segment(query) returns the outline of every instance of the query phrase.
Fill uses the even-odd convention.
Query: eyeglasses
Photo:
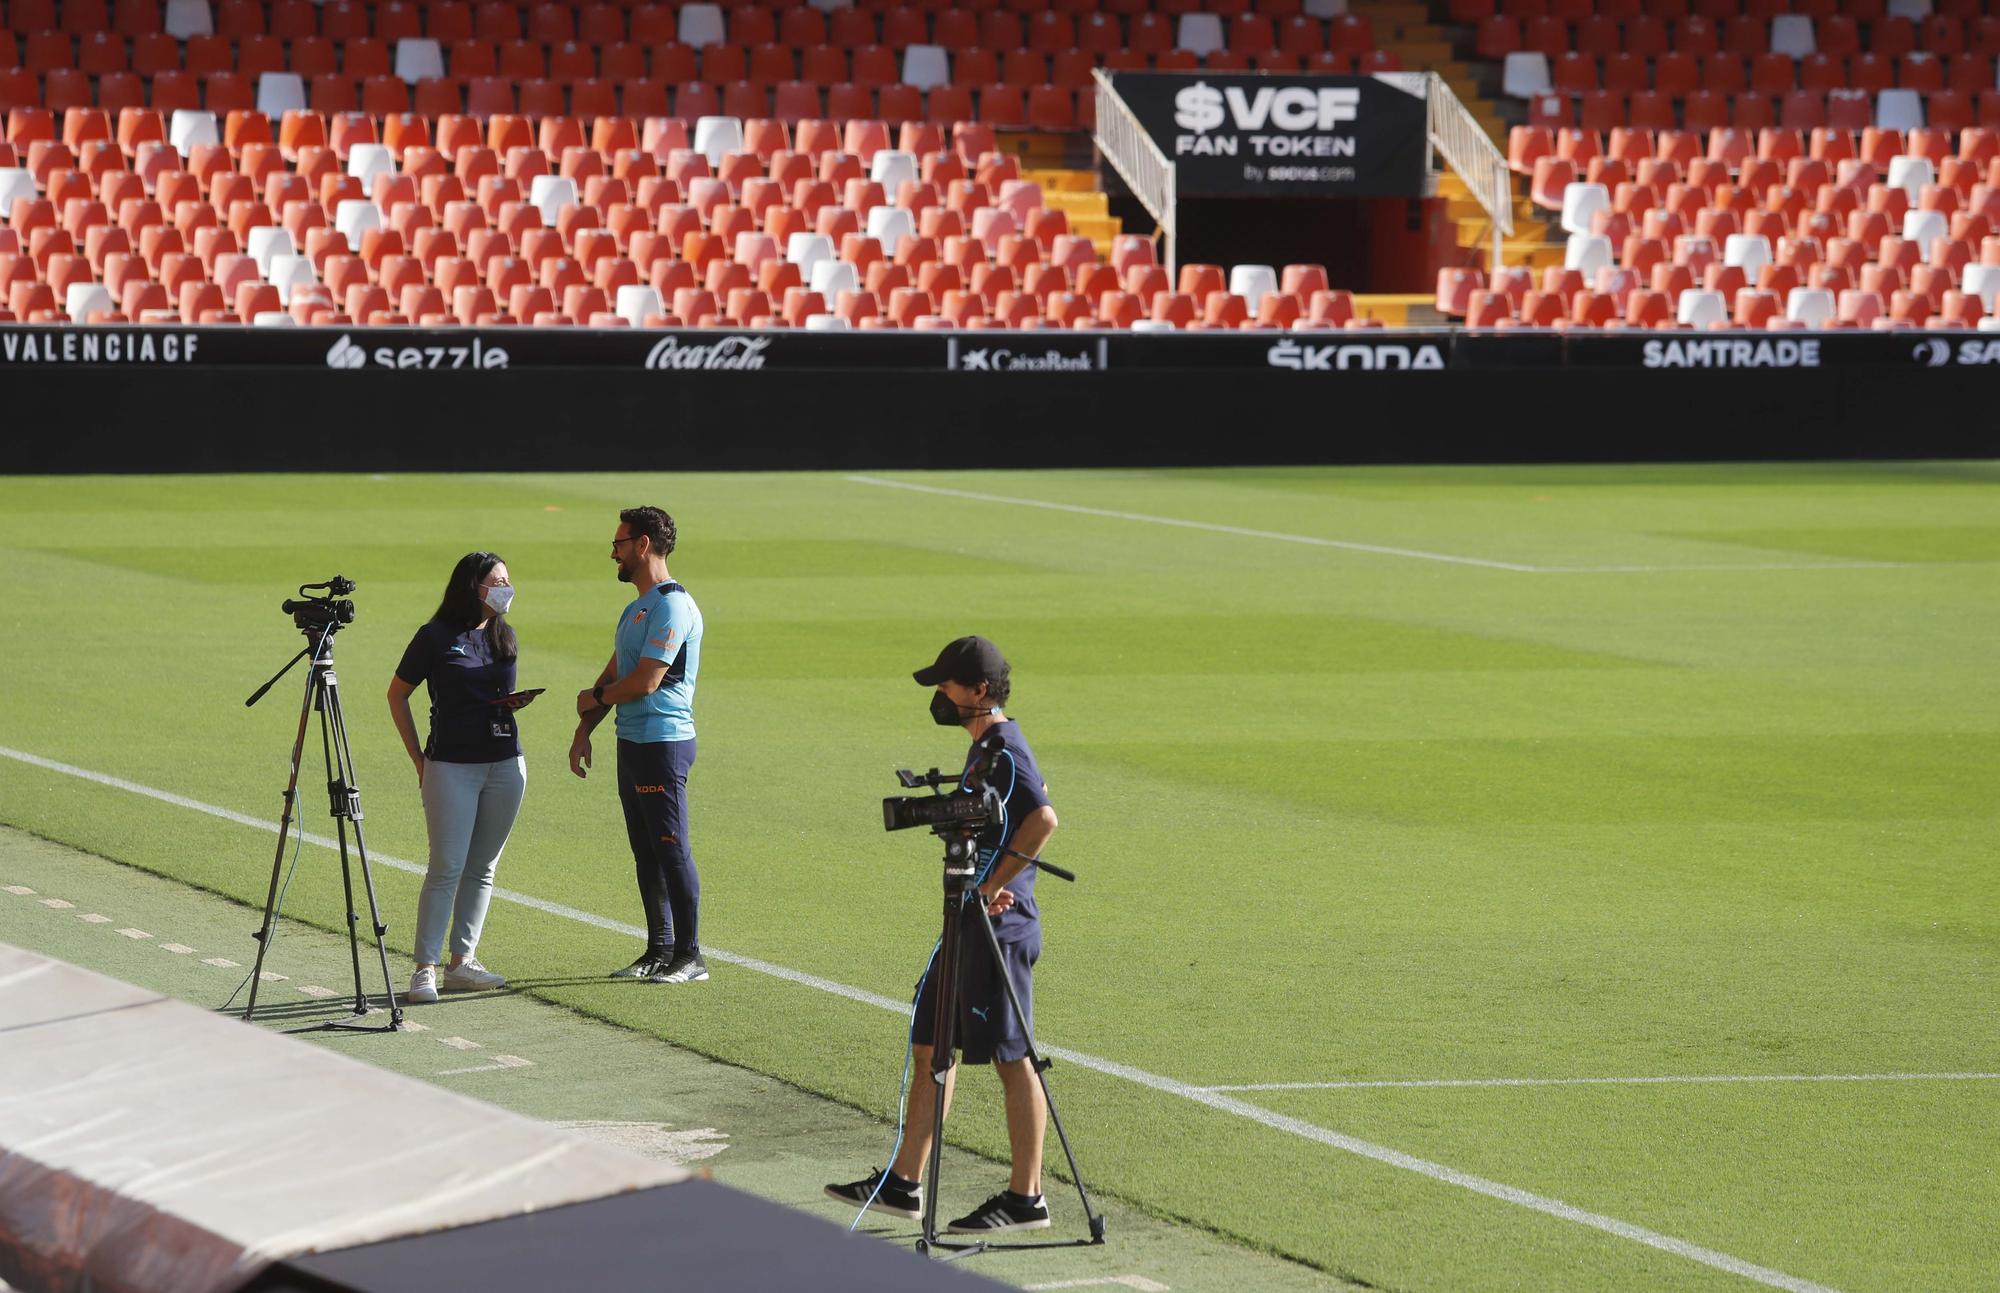
[[[629,535],[621,538],[614,538],[611,544],[612,550],[615,551],[620,544],[633,541],[644,536],[634,535]]]

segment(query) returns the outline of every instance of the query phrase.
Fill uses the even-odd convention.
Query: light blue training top
[[[615,631],[615,656],[619,678],[629,675],[643,657],[667,662],[667,670],[660,687],[648,696],[616,706],[615,731],[620,740],[643,743],[689,740],[695,737],[692,704],[698,672],[703,619],[694,599],[679,584],[666,581],[625,606]]]

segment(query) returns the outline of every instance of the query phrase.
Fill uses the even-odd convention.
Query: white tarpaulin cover
[[[28,1289],[94,1288],[113,1293],[189,1293],[233,1287],[277,1259],[507,1217],[685,1179],[681,1170],[55,960],[0,943],[0,1276]]]

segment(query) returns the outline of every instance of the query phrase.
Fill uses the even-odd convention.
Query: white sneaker
[[[435,1003],[438,999],[438,975],[435,967],[427,966],[416,969],[405,997],[406,1002],[416,1004]]]
[[[486,991],[504,987],[507,982],[505,978],[487,969],[474,957],[468,957],[456,967],[448,967],[444,970],[442,987],[446,991]]]

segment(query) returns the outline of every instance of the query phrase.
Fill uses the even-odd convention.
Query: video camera
[[[930,787],[931,796],[897,796],[883,799],[885,830],[894,831],[922,826],[939,835],[976,835],[1002,819],[1003,805],[1000,793],[989,784],[993,753],[989,750],[965,774],[944,774],[934,767],[921,776],[904,767],[896,770],[897,781],[906,788]],[[958,786],[957,792],[945,793],[944,786]]]
[[[347,598],[356,590],[356,582],[336,574],[331,580],[318,583],[302,584],[299,588],[300,600],[286,599],[281,604],[282,611],[292,616],[296,627],[305,632],[320,631],[329,635],[354,621],[355,603]],[[310,595],[308,590],[327,589],[324,595]]]

